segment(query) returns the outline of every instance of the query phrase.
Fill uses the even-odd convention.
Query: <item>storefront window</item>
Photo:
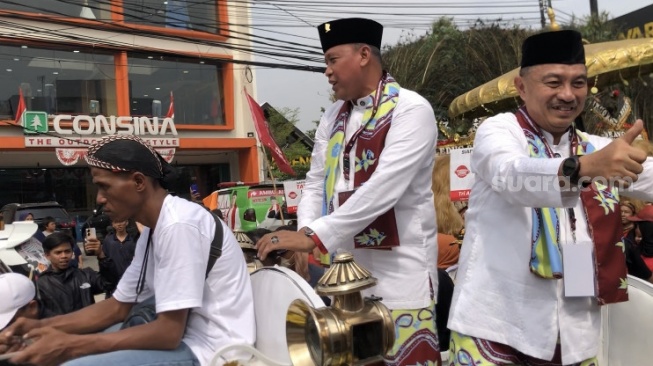
[[[76,49],[60,50],[26,47],[0,46],[0,73],[2,80],[0,87],[0,119],[14,119],[19,97],[19,88],[23,93],[27,110],[36,111],[46,111],[49,115],[62,114],[92,114],[115,115],[117,111],[114,69],[114,59],[112,55],[99,53],[86,53]]]
[[[197,165],[175,166],[178,177],[169,188],[169,192],[184,198],[190,199],[190,186],[193,182],[192,178],[196,178],[194,182],[198,185],[198,189],[202,199],[218,189],[218,184],[222,182],[227,182],[231,180],[229,164],[224,163],[212,165]]]
[[[72,1],[50,0],[21,0],[8,2],[0,1],[0,9],[6,10],[10,10],[62,16],[111,21],[110,2],[105,0],[86,0]]]
[[[171,94],[173,98],[174,121],[176,125],[225,125],[224,99],[222,77],[222,70],[220,64],[212,64],[208,62],[156,55],[137,54],[131,53],[129,57],[129,74],[130,104],[132,108],[131,116],[163,117],[167,116],[170,109]]]
[[[88,168],[48,169],[40,169],[0,169],[0,207],[8,203],[25,203],[53,201],[58,201],[68,212],[84,211],[95,206],[89,204],[89,197],[86,193],[88,187],[92,186],[90,174]]]
[[[201,31],[213,33],[218,33],[216,28],[217,8],[217,0],[202,1],[182,0],[123,0],[124,16],[126,22],[144,25],[150,25],[176,29],[180,29]]]
[[[33,169],[0,169],[0,207],[10,203],[34,203],[50,201],[56,201],[72,214],[79,212],[87,214],[91,212],[96,206],[97,187],[93,184],[88,168],[35,168]],[[229,164],[224,163],[209,165],[195,165],[175,166],[179,176],[169,188],[170,193],[186,198],[190,198],[189,190],[192,176],[196,178],[202,198],[216,190],[218,183],[230,180]]]

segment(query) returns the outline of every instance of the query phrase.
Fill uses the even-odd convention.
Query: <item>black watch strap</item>
[[[569,181],[573,184],[578,184],[580,177],[580,170],[581,164],[579,158],[579,156],[575,155],[569,158],[572,162],[573,160],[574,167],[572,172],[571,170],[571,174],[568,175]]]

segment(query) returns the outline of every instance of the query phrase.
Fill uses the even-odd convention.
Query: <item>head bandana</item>
[[[137,171],[147,176],[157,179],[164,189],[168,185],[164,182],[166,177],[175,171],[148,143],[136,136],[132,135],[111,135],[90,146],[87,154],[85,158],[89,166],[110,170],[116,172],[124,172]]]

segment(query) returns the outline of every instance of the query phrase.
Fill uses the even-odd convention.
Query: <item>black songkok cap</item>
[[[176,174],[173,167],[163,159],[161,155],[157,152],[145,141],[134,135],[112,135],[104,138],[89,147],[85,159],[89,166],[110,170],[114,172],[125,172],[138,171],[145,175],[156,179],[162,187],[167,189],[170,181]]]
[[[543,64],[565,64],[569,65],[576,64],[585,64],[585,56],[581,33],[573,30],[563,30],[537,34],[529,37],[523,42],[522,49],[522,53],[521,68],[526,67]]]
[[[383,31],[383,26],[379,23],[373,20],[361,18],[347,18],[324,23],[318,26],[318,30],[322,48],[325,53],[332,47],[345,44],[362,43],[379,48],[380,50]]]

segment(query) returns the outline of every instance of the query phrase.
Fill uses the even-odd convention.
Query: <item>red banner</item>
[[[281,150],[272,137],[261,106],[244,90],[252,115],[256,131],[260,141],[264,146],[268,147],[271,152],[272,157],[281,171],[288,174],[295,176],[296,174],[291,167],[289,162]]]
[[[19,100],[18,105],[16,111],[16,115],[15,124],[23,125],[22,124],[22,116],[23,114],[26,110],[26,106],[23,94],[22,89],[19,88]]]
[[[173,93],[171,90],[170,95],[170,103],[168,111],[166,115],[166,118],[173,118],[174,120],[174,106],[173,97]]]

